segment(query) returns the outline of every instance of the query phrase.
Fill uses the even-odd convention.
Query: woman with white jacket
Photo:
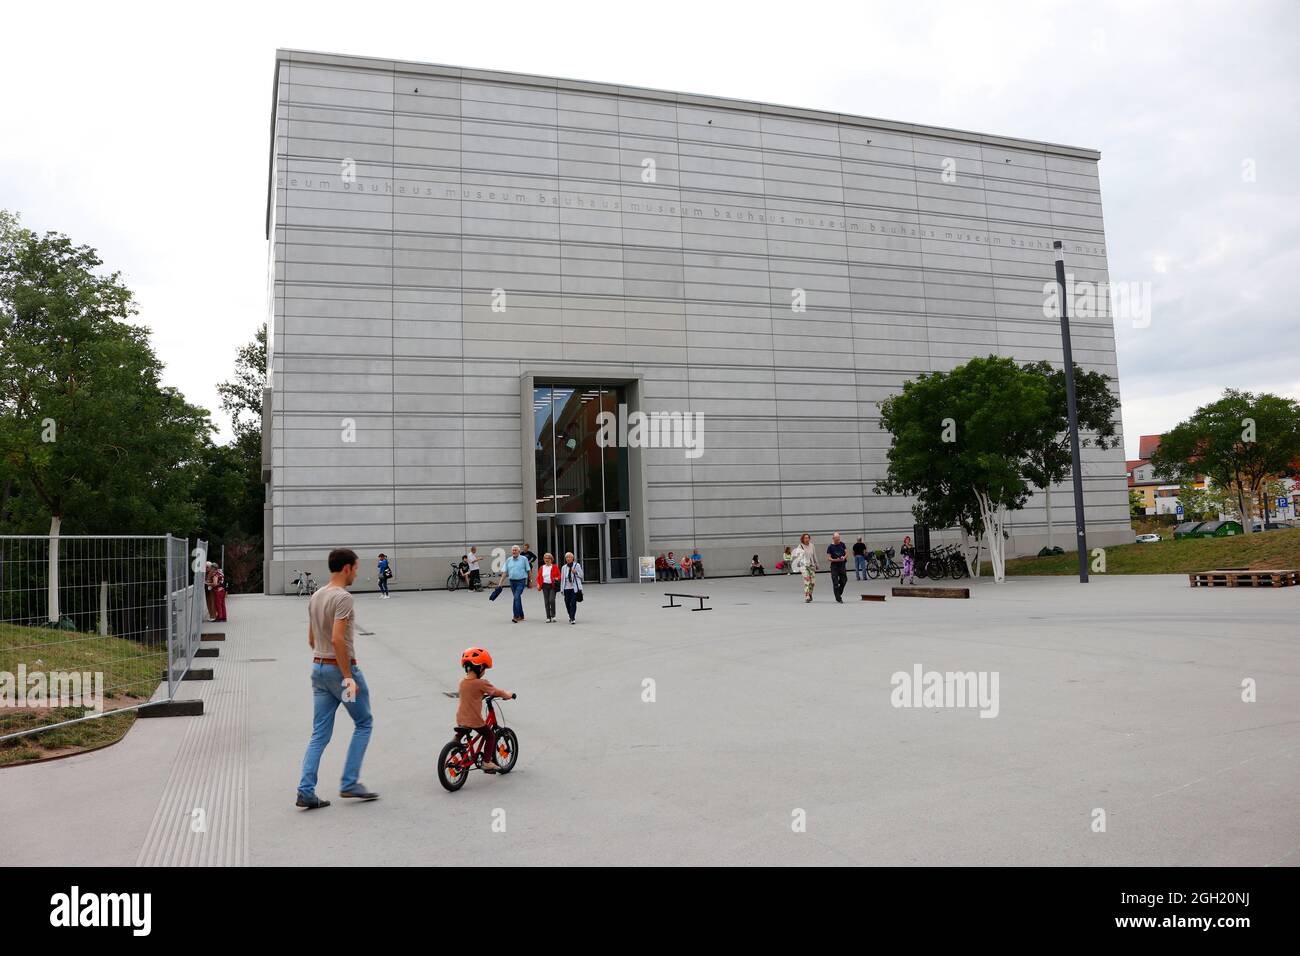
[[[573,552],[566,552],[560,572],[560,586],[571,626],[576,623],[577,604],[582,600],[583,583],[582,566],[574,560]]]
[[[804,533],[800,538],[800,542],[793,554],[793,566],[802,576],[804,587],[805,603],[811,602],[816,581],[816,575],[818,568],[816,550],[808,533]]]

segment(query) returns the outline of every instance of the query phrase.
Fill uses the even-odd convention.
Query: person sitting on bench
[[[751,565],[751,576],[758,575],[765,575],[765,570],[756,553],[752,558]]]

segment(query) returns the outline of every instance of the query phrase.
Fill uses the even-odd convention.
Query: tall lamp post
[[[1060,318],[1069,429],[1072,459],[1073,488],[1079,575],[1080,583],[1088,583],[1088,556],[1084,515],[1080,446],[1070,330],[1068,317],[1066,281],[1062,241],[1055,239],[1053,246],[1055,253],[1055,270],[1058,289],[1058,302]]]

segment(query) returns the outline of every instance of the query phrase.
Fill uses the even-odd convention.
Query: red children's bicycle
[[[486,739],[476,728],[456,726],[454,738],[443,747],[438,760],[439,781],[446,790],[454,792],[463,786],[471,770],[482,769]],[[486,696],[487,708],[486,726],[493,728],[495,735],[495,762],[500,769],[499,773],[509,773],[514,767],[518,758],[518,740],[514,730],[498,724],[494,703],[502,699]]]

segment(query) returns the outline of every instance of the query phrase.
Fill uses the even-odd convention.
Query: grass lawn
[[[1156,574],[1185,573],[1235,567],[1282,569],[1300,569],[1300,527],[1225,538],[1175,540],[1167,538],[1157,543],[1113,546],[1105,548],[1106,574]],[[1074,552],[1056,556],[1015,558],[1007,561],[1007,575],[1078,574],[1078,561]]]
[[[17,676],[19,665],[24,663],[28,671],[61,671],[103,673],[105,708],[148,701],[154,692],[167,665],[167,647],[151,648],[132,640],[62,630],[16,626],[0,623],[0,671]],[[102,746],[122,738],[134,722],[136,714],[131,711],[0,742],[0,766]],[[82,708],[13,710],[0,706],[0,736],[85,715]]]

